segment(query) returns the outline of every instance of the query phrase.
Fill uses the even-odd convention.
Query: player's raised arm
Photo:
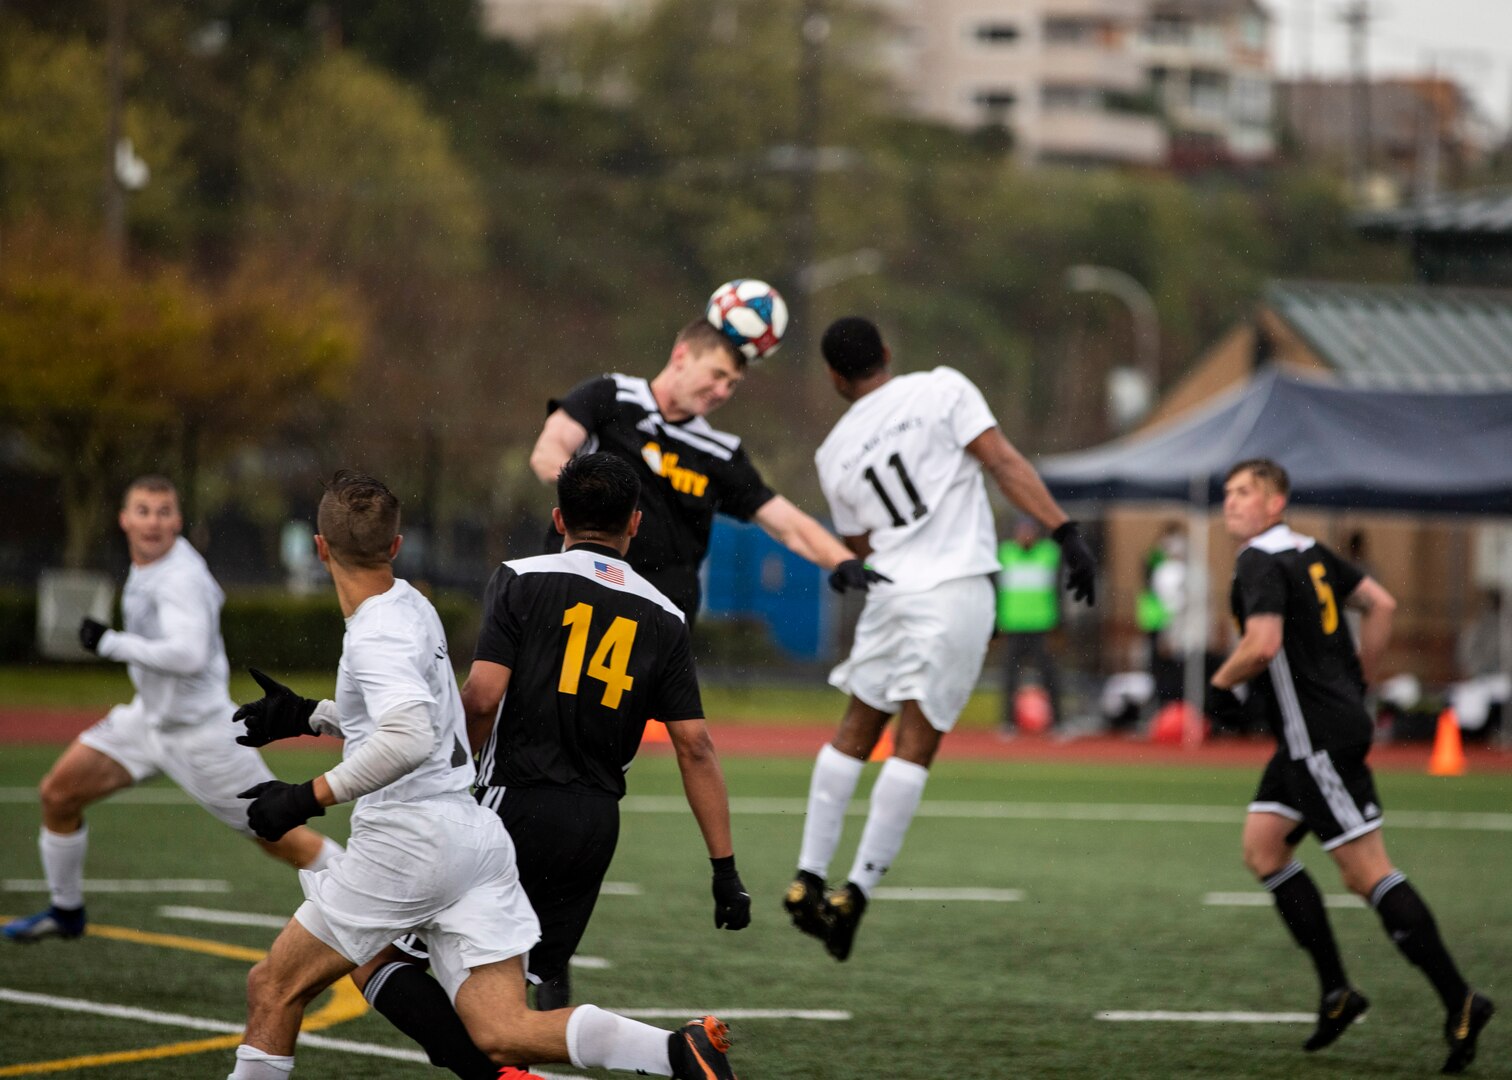
[[[838,591],[853,589],[865,591],[869,585],[889,579],[864,565],[851,549],[816,520],[781,495],[776,495],[759,508],[753,518],[771,537],[798,555],[831,572],[830,586]]]
[[[569,415],[565,409],[558,408],[549,415],[530,455],[529,462],[531,469],[542,482],[554,484],[562,467],[584,444],[589,436],[587,428]]]
[[[1057,503],[1032,465],[1009,441],[995,425],[984,431],[966,445],[967,452],[978,459],[1004,495],[1017,507],[1040,522],[1060,546],[1067,566],[1067,588],[1077,600],[1085,600],[1090,605],[1095,603],[1095,577],[1097,564],[1078,527]]]

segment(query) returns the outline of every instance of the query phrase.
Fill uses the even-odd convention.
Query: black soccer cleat
[[[1357,990],[1347,986],[1329,992],[1324,996],[1320,1005],[1317,1026],[1312,1034],[1303,1045],[1304,1051],[1311,1052],[1323,1049],[1337,1040],[1350,1025],[1366,1013],[1371,1003]]]
[[[850,954],[858,926],[867,905],[867,898],[860,888],[848,881],[845,886],[830,893],[825,899],[822,912],[822,916],[826,925],[825,940],[826,950],[838,961],[845,961]]]
[[[703,1016],[692,1020],[669,1035],[669,1056],[673,1080],[738,1080],[726,1056],[731,1044],[727,1025],[714,1016]]]
[[[1448,1014],[1445,1025],[1445,1038],[1449,1048],[1449,1053],[1441,1072],[1447,1074],[1460,1074],[1475,1060],[1477,1037],[1496,1011],[1493,1002],[1481,994],[1472,991],[1467,994],[1462,1007]]]
[[[783,905],[791,917],[794,926],[801,931],[824,940],[828,928],[824,916],[824,881],[819,876],[807,871],[799,870],[785,893]]]

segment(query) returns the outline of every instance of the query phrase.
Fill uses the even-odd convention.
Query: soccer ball
[[[710,297],[705,312],[710,324],[721,330],[736,346],[749,362],[756,362],[768,356],[778,348],[787,327],[788,317],[787,307],[781,295],[766,282],[754,279],[737,279],[720,286]]]

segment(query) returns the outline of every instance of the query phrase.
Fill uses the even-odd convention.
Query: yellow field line
[[[167,1058],[235,1048],[242,1042],[239,1034],[137,1049],[0,1067],[0,1078],[22,1076]],[[265,951],[205,939],[154,933],[123,927],[90,925],[87,932],[93,936],[252,962],[263,959]],[[301,1025],[301,1031],[319,1031],[356,1018],[367,1011],[367,1002],[347,976],[332,986],[331,1000],[319,1010],[306,1016]]]

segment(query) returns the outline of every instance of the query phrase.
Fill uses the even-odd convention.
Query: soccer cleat
[[[1316,1051],[1328,1046],[1338,1039],[1351,1024],[1365,1014],[1371,1004],[1359,991],[1349,987],[1343,987],[1326,993],[1320,1005],[1317,1026],[1312,1034],[1303,1045],[1303,1049],[1308,1052]]]
[[[845,961],[850,954],[859,923],[867,905],[867,898],[860,888],[848,881],[845,886],[830,893],[824,901],[822,916],[826,925],[825,942],[827,951],[838,961]]]
[[[1495,1013],[1494,1003],[1488,998],[1471,990],[1467,995],[1462,1007],[1450,1013],[1445,1022],[1445,1039],[1449,1046],[1449,1054],[1441,1071],[1446,1074],[1460,1074],[1474,1061],[1478,1035]]]
[[[704,1016],[690,1021],[669,1035],[669,1054],[673,1080],[737,1080],[726,1056],[731,1044],[727,1025],[714,1016]]]
[[[56,937],[64,939],[76,939],[84,934],[86,922],[84,909],[62,909],[52,906],[46,910],[31,916],[14,920],[4,925],[0,932],[7,940],[23,943],[34,943],[48,937]]]
[[[789,886],[784,897],[783,906],[790,915],[794,926],[803,932],[824,940],[828,928],[824,918],[824,880],[811,872],[799,870],[795,878]]]
[[[544,1080],[541,1076],[516,1067],[506,1066],[501,1068],[497,1075],[496,1080]]]

